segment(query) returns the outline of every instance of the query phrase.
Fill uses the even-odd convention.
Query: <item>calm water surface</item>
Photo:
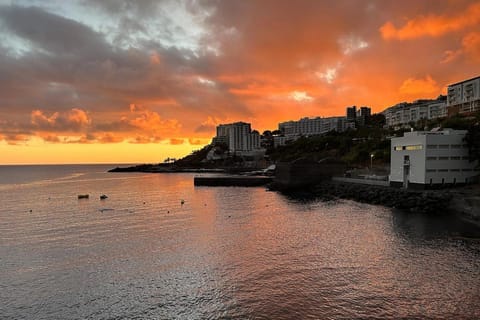
[[[110,166],[2,166],[0,173],[0,319],[297,319],[380,318],[443,318],[447,319],[480,318],[480,245],[478,230],[451,218],[436,218],[393,211],[387,208],[346,201],[328,202],[294,199],[260,188],[194,187],[192,174],[165,174],[105,173]],[[90,193],[90,200],[77,200],[77,194]],[[108,200],[99,201],[100,194],[108,194]]]

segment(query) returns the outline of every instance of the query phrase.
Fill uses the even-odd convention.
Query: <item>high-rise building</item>
[[[356,106],[351,106],[353,107],[347,107],[346,110],[346,120],[350,122],[355,122],[356,120],[357,111],[356,110]]]
[[[458,113],[462,114],[466,114],[478,111],[480,110],[480,75],[479,77],[473,78],[456,83],[448,86],[447,100],[447,104],[448,116],[453,115]]]
[[[260,136],[257,130],[252,132],[250,123],[240,122],[228,124],[222,124],[217,127],[217,136],[213,140],[214,143],[225,143],[228,147],[230,152],[239,152],[250,151],[260,149]]]
[[[356,122],[358,125],[365,126],[367,122],[371,115],[371,108],[364,106],[361,107],[361,108],[357,110],[356,115]]]

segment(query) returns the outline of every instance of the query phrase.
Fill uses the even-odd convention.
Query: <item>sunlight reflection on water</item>
[[[460,222],[445,218],[409,215],[382,207],[344,201],[327,203],[294,199],[260,188],[194,187],[192,174],[110,174],[83,168],[84,172],[51,181],[24,183],[20,186],[4,189],[0,194],[0,276],[0,317],[8,319],[149,318],[181,319],[226,318],[267,318],[271,319],[318,318],[392,317],[479,318],[480,242],[461,240],[453,236],[473,231]],[[89,192],[90,200],[78,200],[76,195]],[[98,198],[101,193],[110,197],[103,201]]]

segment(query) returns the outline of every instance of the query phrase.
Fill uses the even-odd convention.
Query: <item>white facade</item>
[[[341,132],[345,131],[347,127],[350,127],[350,124],[348,124],[345,117],[333,117],[325,118],[317,117],[315,118],[303,118],[297,121],[290,121],[279,123],[279,130],[283,132],[287,140],[294,140],[301,136],[307,136],[324,134],[330,131],[336,131]]]
[[[405,187],[416,185],[461,184],[472,182],[479,173],[478,169],[475,169],[476,162],[470,162],[468,156],[468,148],[463,140],[467,131],[461,130],[456,130],[446,129],[442,131],[420,131],[404,133],[404,137],[392,138],[391,145],[390,185],[402,185]]]
[[[401,103],[391,107],[382,112],[386,119],[386,126],[400,126],[408,124],[411,122],[416,122],[422,119],[433,119],[445,117],[447,116],[447,105],[445,101],[439,100],[420,100],[413,103]]]
[[[450,114],[461,113],[468,113],[478,111],[480,110],[480,77],[474,78],[457,83],[448,86],[447,103],[448,108]]]
[[[260,134],[256,131],[252,132],[250,123],[240,122],[235,123],[227,124],[222,124],[217,127],[217,135],[214,139],[214,141],[219,142],[225,142],[228,146],[230,152],[247,152],[260,149]]]
[[[439,102],[437,103],[433,103],[428,105],[428,119],[430,119],[443,118],[447,116],[447,103],[445,102]]]

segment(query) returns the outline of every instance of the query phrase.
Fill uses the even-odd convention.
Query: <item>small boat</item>
[[[108,198],[108,196],[107,196],[103,194],[103,195],[100,196],[100,200],[104,200]]]
[[[89,194],[80,194],[82,195],[78,195],[78,199],[88,199],[89,198]]]

